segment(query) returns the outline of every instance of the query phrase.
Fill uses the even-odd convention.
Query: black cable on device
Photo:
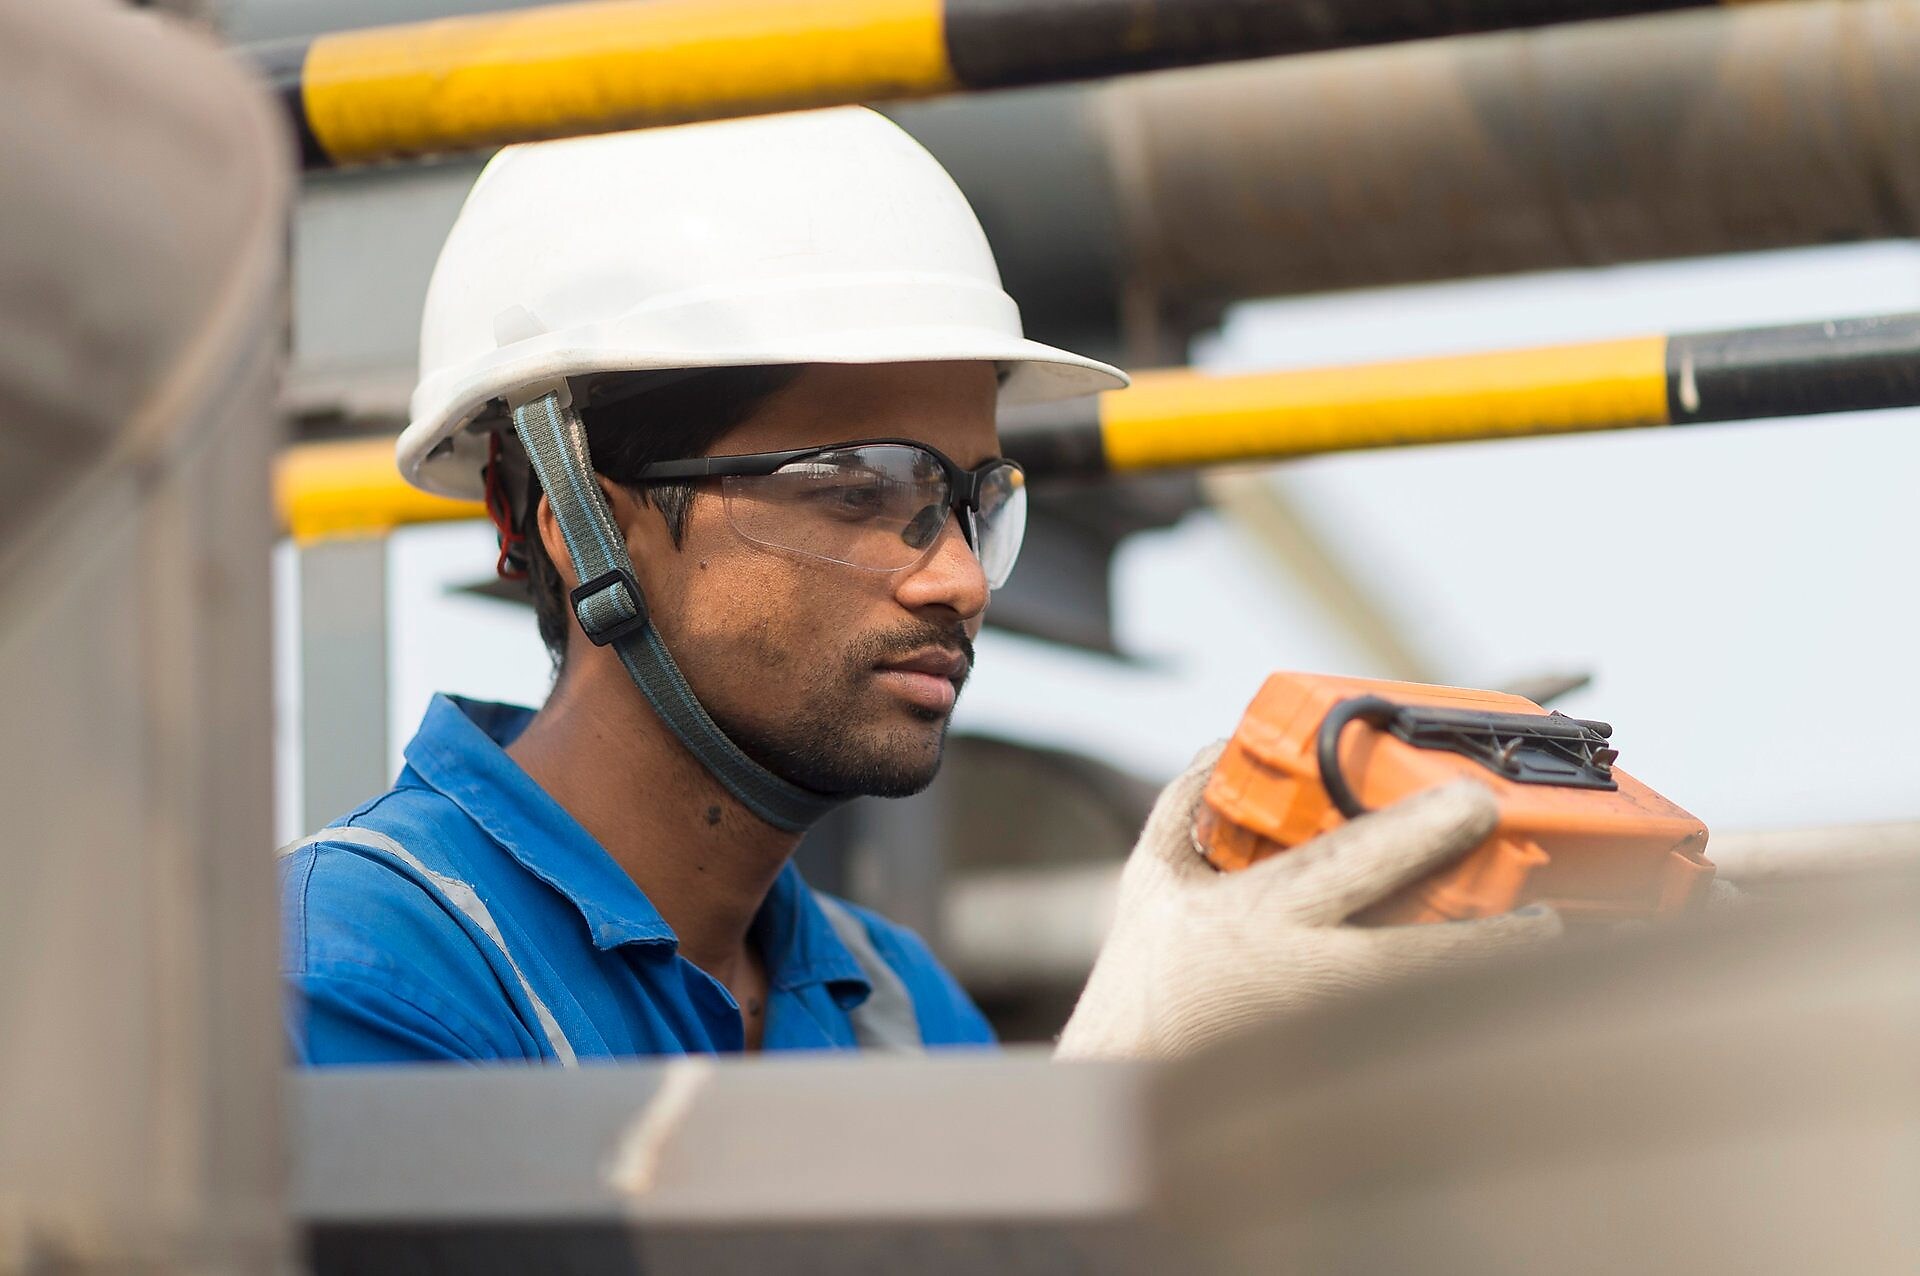
[[[1317,762],[1323,786],[1334,805],[1346,818],[1353,819],[1367,813],[1367,808],[1359,801],[1342,772],[1338,751],[1341,735],[1352,722],[1361,721],[1381,730],[1388,729],[1400,711],[1400,706],[1377,696],[1360,696],[1339,702],[1328,712],[1319,729],[1316,744]]]

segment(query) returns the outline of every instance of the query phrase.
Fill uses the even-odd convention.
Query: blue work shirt
[[[579,1059],[740,1051],[745,1043],[739,1009],[724,985],[679,955],[676,936],[638,886],[588,833],[503,751],[533,716],[524,708],[436,696],[405,754],[407,763],[393,789],[338,822],[363,839],[384,835],[417,857],[423,878],[344,841],[318,841],[282,858],[281,876],[287,1021],[295,1060],[311,1065],[421,1061],[552,1060],[558,1057],[539,1016],[549,1013]],[[765,959],[769,980],[763,1043],[767,1050],[855,1049],[851,1013],[874,989],[794,865],[784,867],[749,933]],[[863,924],[873,950],[904,984],[928,1046],[989,1044],[994,1037],[982,1014],[916,935],[867,911],[840,904]],[[500,934],[495,942],[427,879],[458,893],[469,885]]]

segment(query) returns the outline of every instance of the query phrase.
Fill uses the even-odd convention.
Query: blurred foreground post
[[[1154,1084],[1148,1124],[1162,1216],[1207,1254],[1202,1270],[1469,1273],[1845,1272],[1862,1276],[1920,1271],[1920,1087],[1920,875],[1882,871],[1803,880],[1793,892],[1692,925],[1657,929],[1606,945],[1568,948],[1523,964],[1400,988],[1270,1027],[1171,1069]]]
[[[0,515],[0,748],[7,826],[0,843],[0,1269],[40,1272],[264,1272],[283,1269],[271,809],[267,465],[275,442],[272,395],[283,328],[283,220],[288,168],[277,121],[237,67],[170,20],[101,3],[0,0]]]

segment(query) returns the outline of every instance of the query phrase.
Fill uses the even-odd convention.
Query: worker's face
[[[862,569],[771,547],[743,535],[737,502],[731,519],[719,482],[698,483],[681,547],[674,551],[657,512],[621,503],[635,562],[662,636],[713,719],[751,756],[777,773],[815,791],[899,796],[925,788],[937,770],[955,697],[968,672],[989,590],[981,566],[951,514],[924,559],[896,572]],[[997,381],[993,365],[975,362],[859,366],[813,365],[710,450],[713,456],[771,452],[877,437],[926,443],[968,469],[999,455],[995,421]]]

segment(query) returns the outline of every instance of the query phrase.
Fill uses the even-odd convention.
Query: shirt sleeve
[[[336,964],[286,976],[285,1016],[292,1061],[301,1066],[461,1061],[478,1062],[491,1056],[476,1043],[482,1036],[432,996],[378,971]]]
[[[857,906],[849,905],[866,925],[877,952],[900,977],[912,998],[924,1045],[931,1047],[989,1046],[998,1044],[993,1028],[957,980],[941,964],[917,933]]]
[[[538,1048],[509,1029],[486,1025],[466,1008],[504,1004],[489,966],[461,929],[418,886],[366,857],[321,844],[299,851],[282,863],[284,1020],[292,1061],[300,1066],[538,1059]]]

